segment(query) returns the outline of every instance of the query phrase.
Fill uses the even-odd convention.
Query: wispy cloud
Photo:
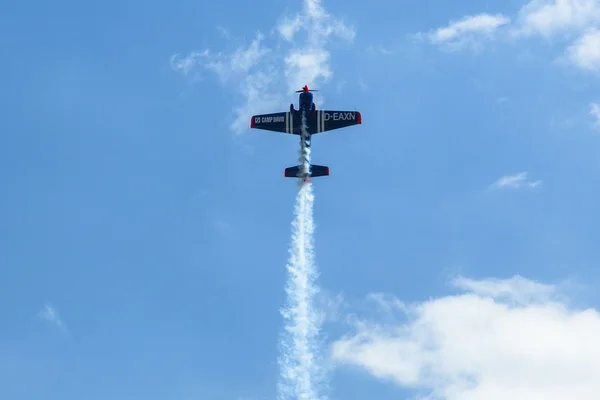
[[[293,43],[299,31],[304,30],[308,36],[304,45],[292,48],[284,60],[284,69],[288,82],[289,91],[296,90],[304,84],[313,85],[319,78],[328,81],[332,75],[329,62],[330,53],[327,49],[327,44],[331,37],[337,37],[352,42],[355,36],[354,28],[347,25],[342,21],[329,14],[324,8],[321,0],[305,0],[303,3],[304,7],[302,12],[292,17],[285,17],[277,27],[283,38],[289,42]]]
[[[584,33],[569,46],[566,51],[566,54],[569,61],[580,68],[591,72],[600,73],[600,30],[595,28],[591,28]]]
[[[556,65],[571,66],[586,72],[600,75],[600,0],[531,0],[516,11],[516,17],[512,19],[501,14],[492,15],[484,13],[466,17],[456,22],[451,22],[446,26],[433,30],[426,36],[431,43],[454,50],[469,48],[482,49],[486,39],[493,37],[514,40],[520,40],[524,38],[540,38],[547,39],[557,37],[570,41],[551,62],[555,61]],[[540,182],[526,184],[520,175],[505,178],[495,186],[514,187],[527,187],[538,186]],[[423,33],[418,33],[417,37],[423,38]],[[592,116],[596,109],[592,106]]]
[[[511,189],[532,188],[536,188],[542,185],[542,181],[540,180],[532,181],[527,179],[528,173],[526,172],[521,172],[514,175],[509,175],[503,176],[496,181],[491,185],[490,184],[490,189]]]
[[[433,30],[427,36],[430,42],[434,44],[448,46],[452,49],[461,49],[475,46],[481,48],[484,40],[492,37],[502,28],[506,38],[540,37],[547,38],[559,35],[573,39],[572,44],[565,49],[565,57],[572,65],[585,70],[600,73],[600,32],[597,28],[600,23],[600,0],[531,0],[518,10],[514,22],[507,16],[500,14],[494,15],[483,13],[472,16],[467,16],[457,22],[450,22],[447,26]]]
[[[564,55],[556,59],[561,63],[565,61],[578,68],[592,72],[600,73],[600,31],[596,28],[600,22],[600,0],[532,0],[519,10],[518,17],[519,25],[511,33],[513,37],[529,36],[527,37],[539,36],[546,38],[560,35],[573,41],[564,51]]]
[[[560,33],[582,30],[594,25],[600,21],[600,0],[532,0],[521,8],[518,13],[519,28],[516,33],[530,35],[541,35],[547,37]]]
[[[556,288],[552,285],[544,284],[523,278],[519,276],[515,276],[510,279],[499,279],[491,278],[484,280],[475,280],[462,277],[458,277],[452,281],[453,285],[458,288],[475,294],[480,296],[501,299],[509,303],[524,305],[529,304],[546,302],[550,301],[556,293]]]
[[[295,15],[283,17],[275,26],[274,33],[280,39],[289,42],[287,53],[281,53],[279,48],[265,44],[267,37],[260,32],[250,45],[240,46],[233,54],[215,53],[209,50],[195,51],[183,57],[178,54],[173,55],[171,59],[171,68],[187,76],[193,73],[208,70],[217,74],[223,84],[231,85],[245,100],[241,105],[235,108],[233,121],[229,128],[238,133],[248,129],[251,115],[282,109],[282,101],[280,76],[284,76],[289,91],[297,90],[305,84],[312,86],[319,82],[327,82],[333,75],[330,64],[331,53],[327,48],[329,41],[334,37],[350,42],[354,40],[355,32],[353,28],[327,12],[320,0],[304,0],[302,10]],[[307,34],[299,45],[295,44],[298,34],[303,31]],[[276,84],[278,90],[271,90]]]
[[[594,126],[599,129],[600,129],[600,103],[591,103],[590,108],[590,113],[593,117],[595,121],[594,122]]]
[[[478,46],[482,39],[488,39],[492,37],[497,30],[503,26],[510,24],[510,19],[502,14],[495,14],[495,15],[484,13],[475,15],[467,16],[457,21],[451,21],[447,26],[436,29],[425,35],[431,43],[446,46],[452,49],[461,49],[467,46]],[[424,34],[418,34],[420,38]]]
[[[231,54],[217,53],[213,53],[208,49],[201,51],[193,51],[183,58],[179,54],[175,54],[171,57],[170,64],[173,69],[188,76],[191,72],[201,72],[198,70],[207,70],[216,73],[222,82],[226,82],[233,77],[239,74],[247,74],[260,60],[265,55],[270,51],[263,46],[264,35],[258,32],[255,38],[248,47],[240,47]]]
[[[452,400],[526,399],[561,400],[567,398],[594,399],[600,391],[600,342],[600,315],[596,309],[579,310],[571,308],[565,299],[569,298],[558,286],[542,283],[516,276],[512,278],[475,280],[465,278],[457,279],[452,283],[461,292],[408,305],[394,296],[376,296],[377,308],[384,311],[381,317],[386,323],[372,320],[354,319],[352,332],[333,343],[331,357],[341,365],[357,365],[374,376],[401,386],[421,390],[424,398]],[[388,316],[391,312],[397,314],[395,319]]]
[[[57,311],[52,305],[46,305],[44,309],[38,313],[38,317],[51,323],[56,325],[62,330],[66,331],[66,328]]]
[[[235,115],[229,128],[238,133],[248,128],[248,122],[252,114],[263,112],[272,107],[281,106],[281,101],[278,97],[269,93],[269,87],[273,82],[277,71],[264,60],[271,50],[263,44],[264,35],[258,31],[254,40],[248,45],[239,46],[233,53],[218,52],[214,53],[208,49],[201,51],[194,51],[183,57],[175,53],[171,58],[171,67],[186,76],[192,75],[193,79],[197,81],[204,71],[209,71],[215,73],[222,84],[231,84],[236,85],[239,92],[245,99],[244,103],[233,111]]]

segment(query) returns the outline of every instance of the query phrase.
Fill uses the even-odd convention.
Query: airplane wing
[[[356,111],[325,110],[317,110],[315,113],[314,121],[311,120],[311,133],[319,133],[361,124],[362,122],[362,117],[360,112]]]
[[[314,134],[347,127],[363,123],[360,112],[356,111],[322,110],[306,112],[307,133]],[[300,135],[302,131],[302,115],[300,110],[293,112],[283,112],[267,114],[255,115],[251,117],[251,128],[281,132],[289,134],[293,134]]]
[[[293,133],[294,121],[294,115],[289,112],[280,112],[276,113],[253,115],[251,118],[250,128],[265,130],[287,133]]]

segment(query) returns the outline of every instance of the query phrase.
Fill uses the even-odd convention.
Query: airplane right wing
[[[287,133],[294,133],[294,114],[289,112],[280,112],[276,113],[253,115],[251,119],[250,128],[265,130]]]

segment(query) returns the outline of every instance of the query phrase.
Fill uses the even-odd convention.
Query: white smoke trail
[[[308,174],[310,166],[310,148],[302,144],[308,137],[310,141],[310,138],[307,131],[307,123],[305,114],[305,110],[302,111],[301,126],[301,131],[303,140],[301,140],[300,147],[300,153],[299,162],[301,163],[303,172]],[[300,184],[302,185],[305,183],[300,180]]]
[[[314,228],[313,213],[313,207],[314,197],[312,189],[312,183],[299,180],[300,186],[296,199],[295,210],[295,217],[292,223],[292,242],[290,250],[290,256],[287,268],[289,275],[286,287],[287,299],[287,306],[282,312],[285,322],[284,338],[281,345],[282,349],[282,354],[279,361],[281,369],[281,381],[279,387],[279,399],[317,400],[325,399],[324,395],[319,393],[324,370],[319,363],[318,352],[319,343],[318,336],[320,329],[320,316],[316,311],[313,304],[313,300],[318,291],[315,281],[318,276],[314,262],[313,235]],[[308,168],[310,161],[310,150],[301,145],[299,160],[302,164],[303,169]],[[303,111],[302,120],[302,135],[306,134],[306,119]]]

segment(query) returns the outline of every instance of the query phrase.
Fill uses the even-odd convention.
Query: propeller
[[[307,85],[305,85],[302,90],[297,90],[296,93],[307,92],[309,92],[320,91],[315,89],[311,90],[309,89]]]

